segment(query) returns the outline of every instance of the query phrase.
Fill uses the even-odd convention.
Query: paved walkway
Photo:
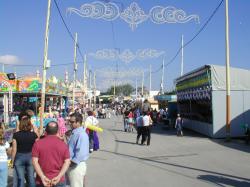
[[[177,137],[174,130],[165,130],[161,124],[153,128],[152,141],[150,146],[143,146],[135,144],[136,133],[127,133],[123,131],[122,119],[118,117],[114,117],[114,119],[107,119],[101,120],[101,125],[105,130],[100,135],[101,148],[99,151],[92,153],[88,162],[87,181],[86,179],[87,187],[150,187],[154,186],[163,187],[179,187],[183,186],[187,187],[200,186],[204,187],[209,186],[234,186],[239,187],[250,186],[250,146],[237,142],[226,143],[222,140],[212,140],[206,137],[201,136],[191,132],[184,131],[184,137]]]
[[[88,165],[86,183],[88,187],[169,187],[192,187],[196,186],[203,187],[219,186],[250,187],[250,146],[234,140],[230,143],[226,143],[222,140],[213,140],[189,131],[184,131],[184,137],[177,137],[174,130],[166,130],[163,125],[158,125],[153,128],[151,146],[143,146],[135,144],[136,132],[130,133],[123,132],[123,127],[122,118],[116,116],[112,119],[100,119],[101,125],[104,129],[104,133],[99,133],[100,143],[100,150],[92,153],[87,163]]]

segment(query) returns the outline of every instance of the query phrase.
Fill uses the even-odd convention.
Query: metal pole
[[[138,91],[137,78],[136,79],[136,100],[138,97]]]
[[[89,70],[89,86],[91,90],[92,88],[92,70]]]
[[[164,70],[165,72],[164,62],[165,58],[163,58],[162,68],[162,72],[161,85],[161,94],[165,93],[164,92]]]
[[[113,94],[115,98],[116,90],[116,80],[114,80],[114,87]]]
[[[229,23],[228,6],[228,0],[226,0],[225,5],[226,5],[225,7],[226,27],[226,136],[227,140],[230,140],[230,119],[231,121],[230,116],[231,109],[230,102],[230,61],[229,54],[230,56],[229,47]]]
[[[4,122],[5,124],[9,123],[9,115],[8,114],[9,110],[9,106],[7,93],[4,93],[3,101],[4,107]]]
[[[144,87],[143,89],[144,85],[144,70],[142,73],[142,89],[141,87],[142,94],[142,98],[144,94]]]
[[[93,79],[94,83],[94,109],[96,109],[96,72],[94,72],[94,76],[93,78],[94,80]]]
[[[152,78],[152,74],[151,70],[152,72],[151,65],[150,63],[150,75],[149,80],[150,78],[149,82],[150,80],[149,85],[149,92],[150,94],[152,84],[151,80]]]
[[[72,96],[72,100],[73,104],[72,103],[73,111],[74,113],[75,109],[75,96],[76,80],[77,65],[76,61],[77,49],[77,33],[75,33],[75,37],[74,52],[74,73],[73,77],[74,75],[73,79],[74,78],[73,82],[74,80],[73,84],[73,88],[72,92],[73,92]]]
[[[182,49],[181,52],[181,77],[183,75],[183,71],[184,61],[184,55],[183,57],[184,53],[184,49],[183,51],[184,48],[183,47],[184,43],[183,45],[184,41],[184,37],[182,34],[181,48]]]
[[[42,134],[43,130],[43,116],[45,105],[45,97],[46,79],[47,62],[48,54],[48,49],[49,31],[49,26],[50,14],[51,0],[48,0],[47,17],[46,22],[45,39],[44,53],[43,66],[43,74],[42,81],[41,98],[41,107],[39,113],[40,111],[40,124],[39,131],[40,135]]]
[[[87,65],[87,57],[85,53],[84,58],[84,79],[83,77],[84,81],[83,79],[84,85],[84,104],[86,104],[86,100],[87,96],[86,98],[87,94],[87,81],[86,77],[87,67],[86,63]]]
[[[89,70],[89,83],[90,93],[91,91],[90,96],[90,107],[92,107],[92,82],[91,84],[92,78],[91,79],[92,73],[92,72],[93,71]]]

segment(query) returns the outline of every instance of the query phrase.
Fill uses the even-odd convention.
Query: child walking
[[[183,136],[182,128],[183,122],[183,120],[180,116],[180,114],[177,114],[177,119],[176,120],[175,127],[177,130],[177,136]]]

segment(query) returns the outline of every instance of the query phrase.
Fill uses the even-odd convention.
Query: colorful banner
[[[5,73],[0,73],[0,92],[9,92],[12,87],[12,92],[25,93],[37,93],[41,92],[42,85],[40,79],[35,77],[27,77],[22,79],[10,80],[8,78]],[[49,94],[67,95],[68,91],[68,89],[66,86],[66,85],[63,80],[59,80],[54,76],[53,76],[46,80],[46,93]]]
[[[5,73],[0,73],[0,92],[9,92],[11,88],[13,92],[16,91],[16,82],[18,81],[14,80],[9,80]]]
[[[39,92],[41,90],[41,86],[42,86],[38,79],[28,79],[24,80],[19,80],[18,83],[18,91],[21,92]]]
[[[210,73],[206,72],[203,73],[197,76],[193,77],[189,79],[184,80],[179,82],[177,82],[176,87],[177,92],[183,90],[189,89],[196,88],[204,86],[210,86],[211,84],[211,78]]]

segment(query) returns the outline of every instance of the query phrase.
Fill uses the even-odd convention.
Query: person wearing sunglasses
[[[81,114],[77,113],[74,113],[70,115],[70,117],[69,122],[72,129],[72,132],[70,137],[68,143],[70,154],[71,163],[69,168],[68,171],[68,175],[70,186],[73,187],[85,186],[84,184],[86,172],[87,167],[86,162],[89,157],[89,138],[86,132],[86,128],[82,127],[83,118]]]

